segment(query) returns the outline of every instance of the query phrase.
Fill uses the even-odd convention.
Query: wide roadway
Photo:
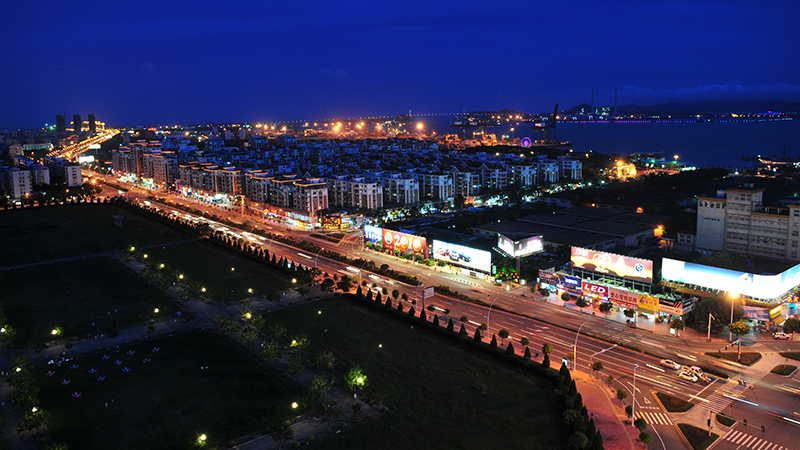
[[[262,246],[277,255],[307,266],[316,267],[329,274],[344,274],[391,291],[396,289],[414,299],[419,299],[418,308],[423,306],[423,287],[444,284],[462,293],[494,303],[493,309],[437,295],[424,301],[436,306],[443,327],[448,317],[453,319],[456,327],[460,326],[460,317],[465,316],[469,319],[465,325],[470,336],[481,323],[486,322],[489,326],[485,340],[505,328],[510,332],[509,339],[499,344],[513,342],[517,353],[523,352],[520,339],[527,336],[534,356],[539,353],[537,360],[542,361],[541,349],[544,343],[552,344],[551,364],[558,366],[575,348],[577,356],[576,361],[567,361],[569,367],[588,372],[590,362],[601,361],[605,369],[598,376],[605,380],[609,374],[616,378],[609,389],[623,388],[634,396],[625,402],[635,401],[636,415],[645,417],[654,438],[650,448],[672,449],[686,447],[669,417],[658,405],[653,393],[659,391],[739,417],[765,417],[764,410],[800,411],[800,404],[793,406],[799,396],[776,388],[748,390],[712,377],[712,383],[694,383],[678,378],[676,371],[660,366],[658,357],[673,359],[687,365],[695,364],[720,366],[735,376],[744,368],[702,355],[708,351],[716,351],[726,344],[721,339],[691,340],[632,328],[620,323],[541,300],[526,287],[518,286],[508,288],[436,268],[429,268],[377,252],[361,249],[362,240],[345,238],[340,244],[312,237],[306,232],[288,229],[284,225],[262,220],[252,215],[241,215],[241,208],[223,209],[170,195],[169,201],[204,210],[228,220],[239,222],[249,221],[272,233],[310,241],[323,248],[353,257],[370,259],[378,265],[385,264],[402,273],[416,276],[421,286],[412,286],[270,240]],[[792,436],[799,430],[791,422],[771,418],[770,440],[791,449],[795,442]],[[768,351],[798,351],[797,342],[777,341],[761,341]],[[746,403],[728,398],[726,392],[735,398],[751,393],[762,395],[758,408]],[[654,357],[587,336],[594,336],[635,347],[660,356]],[[153,192],[135,188],[125,195],[130,199],[143,200]],[[731,440],[720,440],[717,448],[736,448],[748,440],[757,441],[754,436],[737,444]],[[448,316],[442,318],[444,308],[450,309]],[[633,370],[636,364],[636,378],[634,390]],[[166,204],[160,206],[169,211],[172,207]],[[734,431],[745,430],[737,425]],[[582,335],[575,333],[580,326]],[[509,314],[497,308],[514,312]]]

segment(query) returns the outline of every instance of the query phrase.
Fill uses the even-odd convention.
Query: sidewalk
[[[608,450],[629,450],[635,446],[635,440],[638,435],[638,431],[630,425],[625,425],[622,421],[629,420],[620,401],[616,399],[613,389],[600,379],[592,378],[587,374],[580,372],[572,371],[571,375],[582,397],[583,403],[590,415],[595,421],[595,425],[602,435],[604,448]]]

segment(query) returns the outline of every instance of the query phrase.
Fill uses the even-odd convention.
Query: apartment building
[[[2,178],[3,186],[6,195],[14,199],[19,199],[31,193],[32,191],[32,176],[31,171],[17,167],[9,167],[3,166],[0,170]]]
[[[436,200],[440,201],[452,199],[455,195],[454,181],[451,174],[442,172],[436,173],[423,173],[415,173],[420,187],[420,195],[422,200]]]
[[[292,208],[297,211],[312,215],[313,216],[321,210],[327,209],[329,205],[328,200],[328,186],[326,182],[319,178],[309,178],[299,180],[294,182],[294,200]]]
[[[367,209],[379,209],[383,207],[383,186],[380,182],[373,180],[369,180],[363,176],[341,175],[332,177],[326,178],[329,188],[329,200],[331,206],[342,207],[351,207]]]
[[[800,259],[798,248],[800,241],[800,206],[790,205],[786,208],[762,206],[763,189],[730,189],[717,191],[717,197],[698,197],[697,230],[695,243],[699,251],[729,251],[743,254],[796,261]]]
[[[375,176],[383,185],[384,204],[414,204],[420,202],[420,196],[419,181],[412,176],[400,173],[387,173]]]

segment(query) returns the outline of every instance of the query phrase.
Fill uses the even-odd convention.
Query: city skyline
[[[370,4],[265,5],[258,3],[178,3],[104,4],[100,2],[9,4],[8,24],[1,30],[4,110],[0,114],[0,127],[33,128],[52,123],[56,114],[94,114],[113,126],[292,120],[391,115],[409,112],[431,114],[508,108],[530,113],[549,112],[557,101],[565,108],[593,101],[595,105],[612,105],[617,88],[619,104],[651,104],[725,99],[770,98],[800,102],[797,54],[800,49],[800,34],[791,21],[800,14],[800,5],[789,2],[760,4],[713,1],[700,4],[685,2],[651,6],[617,1],[563,5],[518,3],[488,4],[473,2],[453,7],[417,2],[378,7]]]

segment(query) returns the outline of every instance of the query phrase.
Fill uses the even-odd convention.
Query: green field
[[[76,359],[60,366],[48,366],[55,374],[47,377],[44,369],[36,372],[44,408],[52,414],[48,427],[56,441],[66,442],[70,448],[88,450],[189,449],[200,434],[208,435],[208,448],[223,444],[292,416],[291,402],[298,401],[301,396],[223,339],[211,333],[193,332],[172,337],[148,341],[107,354],[108,360],[99,354]],[[72,363],[79,365],[75,370],[70,368]],[[72,397],[75,392],[82,394],[77,398]]]
[[[206,289],[205,295],[216,301],[230,302],[253,296],[262,296],[269,293],[286,290],[292,287],[291,278],[287,275],[272,269],[263,264],[209,242],[198,242],[146,249],[147,261],[156,264],[162,263],[181,272],[185,276],[184,281],[200,281]],[[254,290],[251,294],[248,289]]]
[[[133,246],[172,242],[187,239],[189,236],[174,228],[167,226],[134,212],[112,204],[77,204],[51,207],[41,207],[7,211],[0,211],[0,254],[0,267],[118,250]],[[123,229],[115,226],[113,215],[123,215]]]
[[[156,290],[145,284],[109,257],[101,257],[36,266],[0,272],[0,285],[2,289],[2,304],[11,326],[17,330],[16,344],[33,345],[52,340],[51,331],[57,326],[63,327],[63,337],[83,336],[112,328],[146,321],[152,318],[171,314],[177,310]],[[159,315],[154,313],[155,307],[160,309]]]
[[[561,449],[562,422],[552,384],[548,380],[505,365],[494,357],[421,329],[412,329],[408,321],[384,315],[379,311],[338,299],[330,299],[265,314],[266,321],[284,323],[291,333],[306,333],[312,346],[311,355],[324,348],[332,351],[338,358],[337,371],[342,374],[355,364],[361,365],[370,388],[384,397],[383,402],[397,410],[380,419],[348,431],[314,445],[323,449],[412,449],[416,448],[453,449],[519,448]]]

